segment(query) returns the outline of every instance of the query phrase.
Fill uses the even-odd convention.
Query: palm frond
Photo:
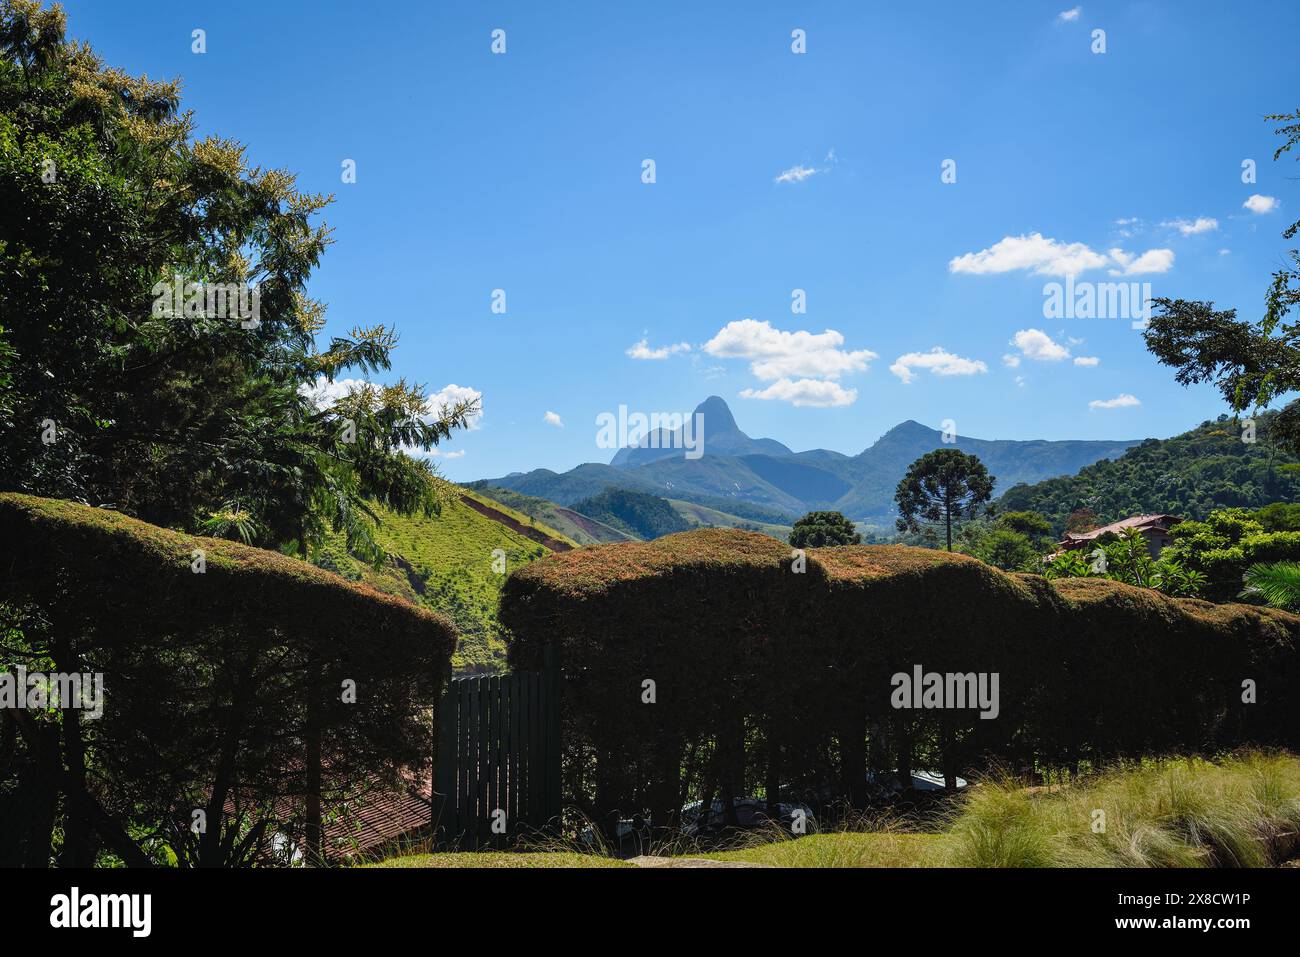
[[[1261,597],[1269,606],[1295,611],[1300,609],[1300,562],[1280,561],[1273,563],[1257,564],[1249,567],[1243,577],[1245,587],[1239,597]]]

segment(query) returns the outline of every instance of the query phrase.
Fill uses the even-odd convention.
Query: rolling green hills
[[[1147,439],[1115,459],[1096,462],[1071,475],[1008,488],[996,504],[1001,511],[1035,510],[1047,517],[1058,534],[1071,510],[1090,507],[1104,524],[1133,514],[1168,513],[1187,519],[1202,519],[1214,508],[1231,507],[1257,508],[1275,501],[1300,501],[1299,460],[1276,449],[1267,437],[1273,415],[1265,412],[1256,419],[1255,443],[1242,442],[1242,426],[1226,416],[1206,422],[1185,433],[1166,440]]]

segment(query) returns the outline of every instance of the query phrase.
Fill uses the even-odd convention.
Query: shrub
[[[788,542],[795,548],[820,547],[861,543],[861,536],[855,530],[854,524],[841,513],[836,511],[814,511],[806,514],[794,523]]]
[[[501,612],[514,667],[539,668],[545,647],[556,646],[565,674],[565,772],[570,801],[595,818],[650,809],[657,824],[691,794],[703,800],[724,791],[764,791],[770,802],[792,789],[861,799],[866,768],[909,770],[924,760],[952,776],[992,755],[1018,768],[1108,760],[1177,748],[1197,750],[1248,741],[1293,743],[1300,739],[1293,694],[1299,619],[1276,610],[1177,599],[1112,581],[1008,575],[971,557],[903,546],[851,546],[808,550],[802,574],[783,543],[737,530],[708,529],[665,537],[654,542],[601,545],[550,557],[515,572],[504,586]],[[981,720],[973,710],[893,710],[891,676],[918,665],[928,672],[999,674],[1000,713],[996,720]],[[1245,705],[1241,699],[1245,678],[1259,686],[1259,704]],[[646,681],[653,681],[654,704],[645,703]]]

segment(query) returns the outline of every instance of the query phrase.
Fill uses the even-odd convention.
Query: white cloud
[[[1074,22],[1078,20],[1082,12],[1082,6],[1077,6],[1069,10],[1063,11],[1058,14],[1058,19],[1067,22]]]
[[[1106,400],[1092,400],[1089,404],[1089,409],[1109,409],[1140,406],[1141,402],[1134,396],[1126,393],[1122,393],[1114,398]]]
[[[1018,368],[1021,362],[1021,358],[1014,354],[1004,354],[1002,357],[1002,361],[1004,365],[1010,368]]]
[[[801,182],[820,171],[812,167],[801,165],[797,165],[784,171],[774,178],[775,183]]]
[[[843,351],[844,336],[837,331],[829,330],[816,334],[806,331],[788,332],[776,329],[769,322],[746,319],[730,322],[702,347],[707,354],[721,358],[738,358],[750,360],[753,374],[766,381],[797,376],[837,379],[842,375],[864,371],[877,354],[869,350]]]
[[[1068,348],[1056,342],[1043,331],[1031,328],[1015,332],[1010,343],[1020,350],[1025,358],[1037,361],[1058,361],[1071,357]]]
[[[683,342],[657,348],[653,348],[648,345],[648,339],[644,338],[626,350],[626,355],[639,360],[663,360],[674,354],[689,351],[691,347],[689,343]]]
[[[563,423],[560,416],[552,411],[547,410],[544,415],[543,420],[546,424],[556,427],[563,428]]]
[[[1094,367],[1098,365],[1100,360],[1096,357],[1078,356],[1073,359],[1074,366],[1089,367]]]
[[[964,358],[936,346],[926,353],[915,352],[902,355],[890,366],[890,371],[894,374],[905,384],[910,384],[916,377],[915,369],[929,369],[932,374],[943,376],[968,375],[985,373],[989,370],[983,361]]]
[[[1225,256],[1230,254],[1231,250],[1227,248],[1222,248],[1217,252],[1221,256]]]
[[[1114,225],[1118,227],[1118,232],[1120,236],[1125,238],[1130,237],[1143,226],[1142,219],[1135,217],[1115,219]]]
[[[479,410],[468,419],[468,429],[473,430],[478,429],[482,418],[482,393],[478,390],[449,383],[436,393],[430,396],[426,408],[435,414],[440,414],[443,409],[464,401],[472,400],[477,401]]]
[[[953,258],[949,264],[950,271],[956,273],[981,274],[994,274],[1020,270],[1030,270],[1041,275],[1061,275],[1078,274],[1088,269],[1101,268],[1107,264],[1107,258],[1081,243],[1065,244],[1037,233],[1026,236],[1007,236],[987,249]]]
[[[1082,243],[1066,243],[1034,233],[1027,236],[1007,236],[989,248],[955,257],[949,261],[949,272],[981,275],[996,274],[1024,270],[1040,275],[1078,275],[1090,269],[1119,266],[1125,275],[1166,271],[1173,265],[1174,253],[1167,249],[1151,249],[1137,257],[1115,247],[1104,254]],[[1119,270],[1111,269],[1112,274],[1122,274]]]
[[[1253,194],[1243,202],[1242,207],[1256,214],[1266,214],[1276,209],[1279,204],[1278,200],[1274,197],[1266,196],[1259,194]]]
[[[1218,220],[1210,217],[1199,217],[1193,221],[1181,218],[1160,223],[1162,227],[1177,229],[1182,235],[1187,236],[1215,230],[1219,227]]]
[[[1113,248],[1109,252],[1111,259],[1121,268],[1108,270],[1109,274],[1114,276],[1125,275],[1137,275],[1151,273],[1163,273],[1168,271],[1174,263],[1175,255],[1172,250],[1166,248],[1152,249],[1136,257],[1118,248]]]
[[[742,398],[750,399],[787,401],[798,407],[837,407],[851,405],[857,399],[857,389],[847,389],[834,382],[807,378],[795,381],[788,378],[783,378],[762,390],[746,389],[740,393]]]
[[[465,450],[460,450],[445,452],[434,449],[425,454],[432,458],[458,459],[465,455]]]

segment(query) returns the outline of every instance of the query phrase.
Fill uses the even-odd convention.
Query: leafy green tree
[[[388,369],[397,336],[385,325],[360,325],[318,347],[326,307],[306,295],[307,280],[330,241],[328,226],[316,220],[332,198],[299,191],[288,172],[248,166],[242,145],[220,137],[195,138],[192,114],[181,111],[178,84],[135,78],[105,65],[88,45],[65,42],[65,14],[31,0],[9,0],[0,7],[0,241],[0,315],[5,316],[4,348],[14,356],[0,375],[0,411],[14,427],[0,430],[0,483],[6,488],[108,506],[164,526],[220,532],[264,546],[308,548],[330,527],[344,532],[355,551],[374,558],[372,499],[402,511],[437,509],[440,488],[427,461],[406,455],[405,448],[429,449],[474,414],[470,403],[434,410],[418,384],[363,389],[326,406],[312,400],[315,388],[350,372],[368,374]],[[231,298],[251,307],[232,316]]]
[[[999,527],[994,529],[982,538],[978,546],[970,553],[987,563],[1007,571],[1037,571],[1041,552],[1026,534],[1006,528]]]
[[[835,546],[861,543],[861,535],[856,532],[853,522],[838,511],[814,511],[806,514],[795,522],[789,537],[789,542],[793,547],[800,548]]]
[[[1271,525],[1286,521],[1287,511],[1285,506],[1258,512],[1238,508],[1214,510],[1204,521],[1182,522],[1170,530],[1174,541],[1163,554],[1207,578],[1206,597],[1218,601],[1229,601],[1238,595],[1244,575],[1251,565],[1300,560],[1300,531],[1281,530],[1271,531],[1260,518],[1266,513]]]
[[[932,450],[913,463],[897,487],[895,498],[900,514],[896,524],[900,532],[917,532],[923,523],[942,524],[945,530],[946,549],[952,552],[953,524],[974,517],[991,496],[994,479],[977,457],[953,448]]]
[[[1300,251],[1291,249],[1286,264],[1275,270],[1265,297],[1264,315],[1255,322],[1238,320],[1236,309],[1215,310],[1213,302],[1163,298],[1153,299],[1156,309],[1144,334],[1146,345],[1161,363],[1176,369],[1175,379],[1184,386],[1212,381],[1235,412],[1266,408],[1277,398],[1300,389],[1300,324],[1286,319],[1300,301]],[[1300,452],[1300,399],[1282,409],[1275,427],[1284,446],[1293,452]],[[1268,115],[1267,120],[1281,124],[1274,132],[1285,139],[1273,154],[1275,162],[1300,143],[1300,113]],[[1282,232],[1285,239],[1293,239],[1300,230],[1299,220]]]
[[[1009,511],[998,514],[995,520],[996,527],[1023,535],[1039,550],[1051,546],[1054,542],[1051,525],[1045,516],[1037,512],[1029,511]]]

